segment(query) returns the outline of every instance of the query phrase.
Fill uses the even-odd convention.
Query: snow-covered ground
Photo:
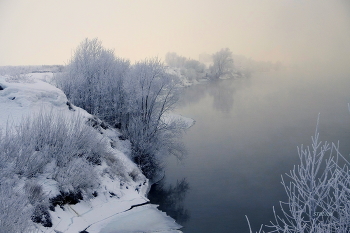
[[[124,140],[119,140],[120,133],[111,127],[106,129],[99,127],[96,132],[118,161],[123,171],[122,177],[112,177],[105,174],[104,170],[107,165],[96,166],[100,181],[97,197],[82,201],[74,205],[67,204],[61,207],[56,206],[54,211],[50,211],[53,227],[47,228],[37,223],[33,232],[62,232],[75,233],[85,230],[90,233],[99,232],[103,233],[122,232],[179,232],[181,226],[173,219],[157,209],[155,205],[148,204],[147,193],[150,187],[148,181],[142,174],[136,165],[129,159],[130,143]],[[44,112],[50,112],[54,114],[61,114],[67,117],[80,117],[86,120],[94,118],[84,110],[70,104],[63,92],[47,82],[52,79],[53,73],[34,73],[26,75],[0,75],[0,129],[4,130],[17,127],[25,117]],[[56,181],[51,179],[45,173],[35,179],[42,185],[44,192],[52,197],[59,194]],[[193,125],[193,120],[187,119],[187,126]],[[173,115],[172,118],[180,116]]]
[[[185,117],[179,114],[173,112],[169,112],[169,113],[164,114],[162,120],[166,123],[168,124],[174,122],[178,122],[182,125],[178,126],[184,128],[189,128],[195,124],[195,120],[191,118]]]

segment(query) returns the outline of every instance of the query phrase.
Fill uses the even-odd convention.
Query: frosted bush
[[[11,179],[8,177],[0,179],[0,233],[19,233],[26,232],[26,228],[27,229],[32,226],[30,219],[32,213],[32,209],[29,204],[28,200],[24,194],[17,189],[15,180]]]
[[[99,134],[91,127],[87,126],[83,121],[81,116],[67,117],[57,113],[51,112],[49,113],[43,113],[24,119],[22,123],[17,127],[15,131],[9,131],[2,137],[1,150],[1,158],[13,163],[12,169],[16,174],[30,178],[38,175],[42,173],[45,165],[54,160],[58,167],[64,167],[71,163],[74,158],[85,158],[85,160],[96,161],[103,153],[104,148],[100,144]]]
[[[95,161],[104,159],[104,156],[109,153],[106,148],[104,139],[95,129],[87,125],[83,117],[78,115],[73,117],[68,117],[52,111],[48,113],[40,113],[31,117],[24,118],[20,125],[13,127],[8,126],[3,132],[0,138],[0,176],[1,180],[0,187],[0,211],[0,232],[25,232],[24,225],[29,226],[30,220],[50,226],[50,217],[48,213],[49,199],[43,191],[41,185],[37,183],[38,178],[43,175],[56,181],[59,190],[63,193],[81,193],[90,196],[98,185],[98,175],[94,167],[98,163]],[[22,192],[14,191],[16,186],[21,187]],[[15,181],[12,177],[17,177]],[[41,220],[41,216],[46,216],[42,219]]]
[[[42,186],[35,181],[33,180],[27,180],[24,186],[25,193],[31,205],[35,205],[35,204],[43,202],[45,199],[45,194],[44,194]]]
[[[98,180],[96,172],[94,170],[87,160],[82,158],[74,158],[70,163],[63,167],[57,168],[56,175],[55,173],[54,178],[58,183],[60,191],[66,193],[81,191],[85,191],[86,194],[92,193],[94,188],[96,188],[98,184]]]
[[[323,144],[319,139],[318,129],[316,128],[315,134],[312,138],[312,143],[311,147],[304,147],[303,145],[298,149],[299,161],[301,162],[286,174],[287,178],[282,178],[282,184],[288,197],[287,202],[280,202],[280,215],[273,208],[275,219],[270,225],[265,226],[273,230],[266,232],[295,233],[346,233],[350,231],[350,178],[349,163],[339,152],[339,144],[324,142]]]

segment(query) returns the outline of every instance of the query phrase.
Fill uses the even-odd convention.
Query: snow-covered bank
[[[204,84],[209,82],[210,80],[209,76],[199,76],[195,78],[191,78],[187,77],[181,69],[176,67],[167,67],[166,72],[172,75],[174,75],[178,77],[180,81],[180,85],[183,87],[189,87],[193,85]],[[241,78],[245,78],[246,76],[242,70],[242,72],[237,70],[229,76],[223,76],[218,78],[219,80],[232,79],[230,78],[236,79]]]
[[[52,228],[60,232],[79,232],[84,230],[90,233],[112,233],[121,232],[125,233],[132,232],[182,232],[177,230],[182,227],[164,213],[158,210],[155,205],[148,204],[148,199],[144,197],[144,194],[139,193],[134,190],[123,188],[119,194],[121,197],[112,196],[107,194],[93,199],[88,202],[81,202],[75,205],[66,205],[63,209],[57,206],[52,214],[54,224]],[[41,226],[41,230],[45,230]]]
[[[25,232],[79,232],[85,230],[90,233],[99,232],[180,232],[175,230],[182,228],[175,221],[160,211],[153,205],[141,205],[149,201],[145,196],[149,188],[148,181],[138,168],[129,158],[130,150],[130,143],[125,140],[119,139],[120,133],[105,124],[82,109],[70,104],[62,91],[45,82],[52,77],[52,73],[34,73],[36,74],[11,76],[7,75],[0,76],[0,128],[4,131],[15,131],[24,119],[29,116],[48,113],[61,116],[65,119],[81,118],[86,123],[96,129],[92,131],[99,140],[99,144],[108,151],[108,161],[103,161],[98,165],[93,166],[94,171],[97,175],[98,185],[95,193],[76,204],[55,205],[49,212],[52,223],[52,227],[45,227],[40,224],[34,224],[33,229]],[[41,174],[34,174],[31,178],[15,174],[17,178],[17,187],[22,187],[29,179],[42,187],[45,197],[53,198],[60,194],[59,182],[52,176],[51,171],[57,169],[54,161],[50,161]],[[18,188],[16,192],[25,193],[23,189]],[[110,172],[114,170],[115,174]]]
[[[195,120],[191,118],[183,116],[180,114],[175,113],[171,112],[163,115],[162,119],[165,123],[170,124],[174,122],[175,123],[177,122],[181,124],[179,127],[186,128],[186,129],[191,127],[195,124]]]

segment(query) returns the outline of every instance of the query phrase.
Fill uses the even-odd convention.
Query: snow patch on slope
[[[45,82],[38,79],[27,82],[24,80],[14,82],[7,77],[2,76],[0,79],[0,86],[2,87],[0,91],[0,127],[5,128],[7,121],[12,124],[18,125],[24,117],[31,115],[29,114],[37,113],[41,111],[48,111],[53,110],[64,114],[73,115],[72,111],[69,111],[67,104],[68,101],[64,93],[59,89]],[[77,108],[78,110],[75,114],[79,113],[83,116],[88,116],[87,112],[81,109]]]
[[[120,174],[115,175],[105,172],[109,165],[104,162],[95,168],[98,172],[100,180],[100,186],[97,193],[97,197],[72,205],[56,206],[54,211],[50,211],[53,225],[50,229],[36,223],[33,233],[38,231],[45,232],[78,232],[88,228],[90,233],[100,232],[101,228],[112,229],[117,226],[116,232],[153,232],[157,231],[174,232],[182,227],[174,222],[175,221],[158,210],[152,205],[136,207],[130,210],[132,206],[149,202],[145,196],[149,188],[148,180],[142,174],[138,167],[129,159],[130,149],[130,142],[117,138],[121,135],[117,130],[110,128],[105,129],[97,126],[96,134],[100,134],[101,142],[110,148],[111,160],[115,160],[116,168],[120,168]],[[13,77],[9,76],[0,76],[0,129],[17,127],[24,118],[42,112],[58,113],[68,117],[82,117],[87,121],[95,118],[82,109],[69,104],[66,96],[61,90],[47,83],[53,76],[49,73],[37,73],[33,75],[25,75]],[[59,194],[56,181],[50,178],[50,170],[54,169],[55,164],[47,164],[45,168],[46,172],[35,178],[42,186],[45,193],[52,197]],[[129,231],[119,231],[120,224]]]

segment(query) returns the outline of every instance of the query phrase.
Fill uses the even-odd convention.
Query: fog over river
[[[349,159],[350,147],[350,116],[347,105],[350,101],[350,74],[345,72],[299,69],[289,69],[284,71],[255,73],[250,77],[198,84],[185,89],[181,102],[176,112],[195,119],[196,123],[183,137],[189,154],[181,164],[171,157],[168,161],[164,188],[173,185],[171,191],[177,190],[173,196],[173,201],[165,201],[160,207],[178,216],[178,222],[184,226],[183,233],[204,232],[250,232],[244,215],[248,216],[254,232],[259,230],[261,224],[267,224],[274,219],[272,207],[279,207],[279,201],[288,200],[281,182],[281,175],[290,171],[298,162],[297,146],[311,144],[311,137],[315,131],[318,114],[320,113],[319,133],[322,141],[340,142],[340,152]],[[176,189],[176,182],[184,179],[188,186],[180,188]]]

